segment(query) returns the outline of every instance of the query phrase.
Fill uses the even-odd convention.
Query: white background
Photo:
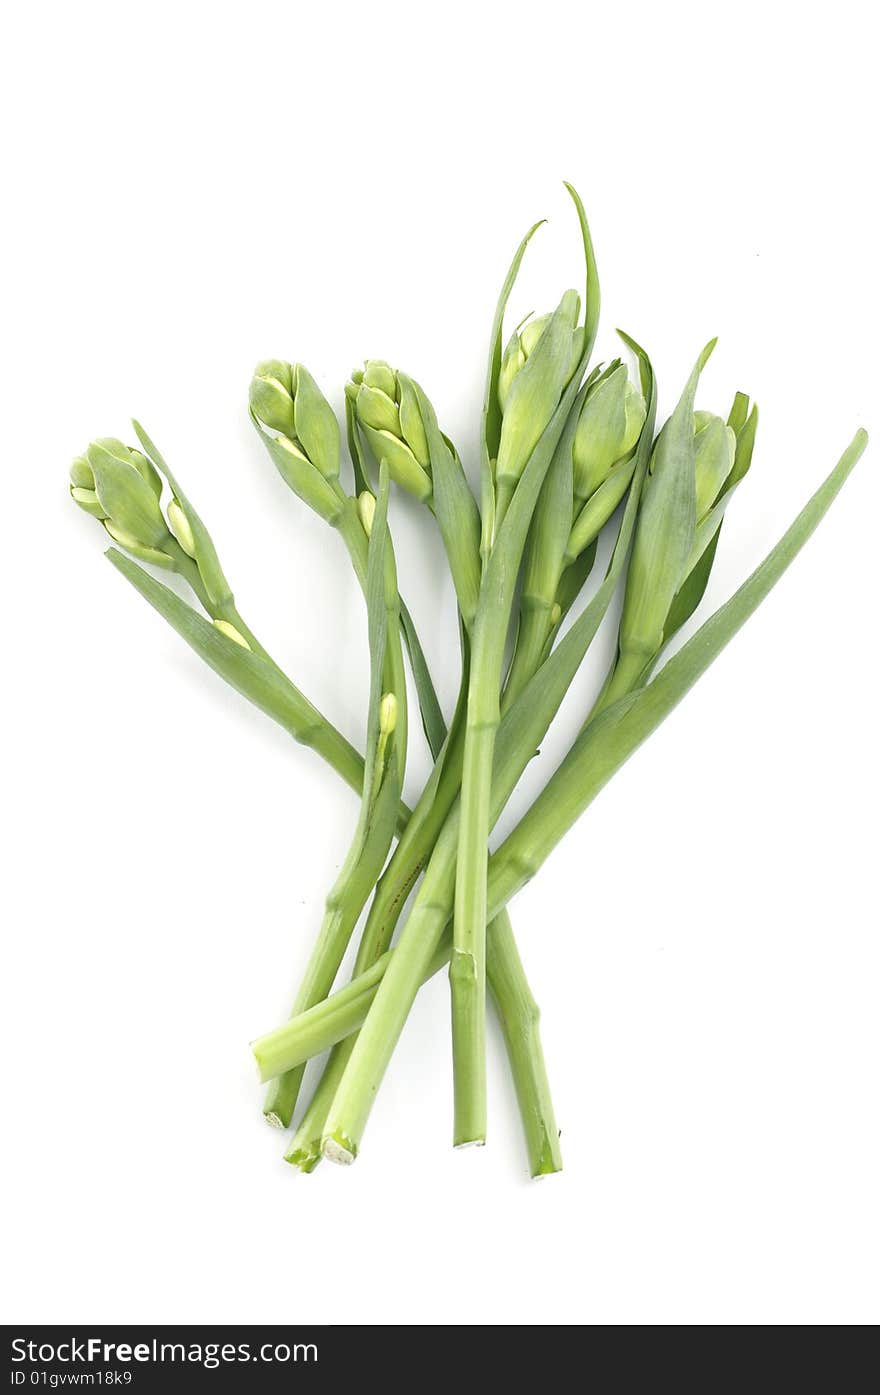
[[[364,355],[382,355],[418,376],[471,464],[488,328],[502,274],[525,226],[547,214],[514,309],[542,309],[579,276],[575,222],[560,181],[576,181],[590,212],[605,297],[598,352],[613,355],[618,324],[649,346],[668,411],[702,342],[721,336],[699,400],[722,412],[739,386],[761,402],[756,462],[726,524],[707,603],[720,602],[773,543],[860,425],[877,428],[877,238],[872,7],[865,4],[478,5],[150,4],[42,4],[8,19],[0,97],[8,142],[3,268],[4,682],[3,1229],[5,1320],[597,1323],[839,1323],[878,1319],[878,970],[876,878],[876,446],[771,599],[667,724],[623,771],[512,909],[539,1002],[566,1163],[562,1176],[530,1184],[500,1043],[493,1032],[489,1147],[453,1153],[447,985],[442,975],[420,996],[354,1168],[295,1175],[263,1121],[247,1041],[282,1018],[354,822],[357,804],[333,776],[213,678],[103,560],[101,530],[67,500],[66,465],[94,434],[126,434],[129,413],[144,420],[210,525],[244,613],[277,657],[352,740],[360,741],[366,682],[363,608],[342,551],[276,477],[246,419],[246,387],[254,361],[268,354],[305,359],[339,408],[344,377]],[[398,503],[395,520],[403,577],[447,702],[455,687],[452,602],[428,520]],[[610,650],[605,632],[529,787],[566,747]],[[416,736],[410,794],[428,769]]]

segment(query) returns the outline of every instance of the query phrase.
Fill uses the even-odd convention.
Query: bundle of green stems
[[[368,1117],[421,984],[448,964],[451,999],[455,1145],[480,1144],[486,1139],[486,1001],[490,995],[500,1022],[521,1115],[531,1176],[561,1169],[559,1137],[540,1038],[538,1008],[528,983],[507,907],[609,779],[666,716],[762,601],[822,518],[867,444],[861,429],[781,540],[744,584],[663,663],[664,651],[703,600],[729,502],[751,466],[758,416],[747,395],[737,391],[726,417],[696,407],[696,395],[714,340],[701,351],[670,417],[657,430],[657,389],[651,360],[635,339],[619,334],[627,357],[590,366],[599,320],[599,284],[591,237],[580,197],[567,185],[578,218],[584,257],[584,291],[566,290],[553,311],[521,322],[505,342],[507,304],[535,225],[517,248],[499,298],[492,330],[480,429],[479,490],[474,493],[457,451],[418,382],[381,360],[368,360],[346,386],[343,406],[351,480],[341,479],[342,436],[335,412],[306,368],[277,358],[259,363],[249,388],[250,415],[269,456],[291,491],[339,534],[365,601],[371,674],[362,752],[354,747],[284,673],[240,614],[206,527],[150,438],[136,422],[137,448],[110,437],[95,440],[71,467],[71,497],[110,534],[109,560],[217,674],[326,762],[360,797],[354,830],[285,1023],[251,1043],[261,1077],[268,1085],[262,1109],[269,1123],[293,1131],[284,1157],[305,1173],[324,1159],[350,1164],[359,1152]],[[444,717],[415,625],[400,593],[388,512],[394,488],[416,497],[439,529],[457,603],[459,691],[453,712]],[[490,852],[491,831],[544,739],[615,597],[623,589],[614,659],[569,751],[508,836]],[[433,766],[412,809],[401,800],[409,746],[408,685],[412,688]],[[601,581],[585,596],[602,534],[610,534],[610,559]],[[309,1100],[301,1100],[305,1064],[329,1050]],[[189,587],[191,601],[156,578],[143,564],[174,573]],[[338,985],[344,959],[362,924],[350,981]]]

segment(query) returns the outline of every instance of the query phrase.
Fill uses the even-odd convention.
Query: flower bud
[[[282,361],[270,359],[262,361],[257,365],[249,389],[250,406],[255,416],[267,427],[288,436],[295,435],[291,365]]]
[[[549,423],[580,360],[583,346],[583,328],[577,326],[581,300],[575,291],[567,291],[553,315],[541,317],[516,334],[505,352],[499,384],[499,398],[503,414],[496,469],[499,495],[498,506],[502,517],[511,493],[538,441]]]
[[[250,650],[250,645],[243,635],[230,623],[221,619],[215,619],[213,622],[214,627],[225,636],[232,641],[245,649]]]
[[[169,528],[182,549],[190,557],[195,559],[197,552],[196,543],[190,523],[176,497],[168,504],[166,512]]]
[[[280,360],[265,360],[258,364],[249,389],[250,408],[255,419],[265,427],[276,432],[328,481],[335,481],[339,474],[340,441],[338,424],[332,408],[305,367],[300,364],[291,365]]]
[[[736,435],[732,427],[726,424],[722,418],[704,411],[697,411],[694,415],[695,480],[696,484],[696,515],[698,523],[703,519],[716,500],[733,467],[736,453]]]
[[[379,707],[379,730],[381,735],[387,736],[393,733],[397,723],[398,707],[397,698],[393,692],[386,692],[381,699]]]
[[[363,382],[368,386],[382,391],[392,399],[396,398],[398,387],[397,376],[393,369],[385,361],[378,359],[366,360],[362,376]]]
[[[637,444],[646,415],[646,406],[640,391],[630,380],[625,365],[620,365],[607,375],[600,378],[589,392],[582,408],[573,444],[574,491],[576,498],[583,501],[591,497],[609,475],[614,465],[626,458]]]
[[[515,378],[535,349],[552,318],[552,313],[547,313],[528,321],[512,335],[502,357],[498,385],[498,399],[503,412],[507,405]],[[584,331],[582,327],[572,329],[570,370],[566,379],[566,384],[574,372],[583,350]]]
[[[378,462],[385,461],[396,484],[421,500],[429,500],[432,492],[429,449],[420,407],[412,384],[382,360],[367,360],[363,372],[354,373],[346,391],[353,404],[357,421]]]
[[[111,538],[133,556],[142,561],[170,570],[174,570],[174,561],[169,555],[162,551],[139,543],[137,538],[121,529],[110,520],[105,518],[104,523],[105,530]]]
[[[101,438],[90,445],[85,457],[78,457],[71,470],[71,494],[75,501],[93,515],[102,519],[111,535],[127,547],[126,538],[139,549],[159,553],[169,533],[159,503],[162,487],[161,478],[145,456],[114,438]]]
[[[72,488],[80,488],[94,492],[95,486],[94,476],[85,454],[75,458],[71,465],[69,475]]]
[[[371,536],[373,522],[376,506],[376,497],[369,491],[365,490],[358,496],[357,503],[358,514],[367,539]]]

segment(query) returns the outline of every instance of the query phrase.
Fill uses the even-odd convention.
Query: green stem
[[[540,1012],[530,988],[505,909],[497,914],[488,927],[487,940],[488,945],[487,966],[489,989],[498,1008],[512,1069],[533,1177],[551,1174],[563,1169],[558,1129],[551,1100],[539,1030]]]
[[[291,1017],[295,1018],[326,998],[332,987],[363,907],[374,885],[377,872],[387,856],[389,822],[381,817],[370,826],[372,811],[365,809],[349,853],[337,879],[327,898],[324,918],[291,1011]],[[267,1121],[280,1127],[289,1127],[301,1086],[304,1066],[299,1065],[274,1081],[266,1096],[263,1111]]]
[[[500,712],[498,702],[499,670],[485,665],[482,685],[472,675],[463,768],[455,900],[454,951],[450,969],[454,1079],[454,1146],[485,1142],[486,1122],[485,1000],[486,996],[486,880],[492,764]]]
[[[454,1138],[456,1146],[485,1142],[486,1120],[485,996],[486,990],[486,875],[495,741],[500,720],[500,693],[504,653],[515,593],[516,582],[530,524],[543,483],[576,394],[576,388],[567,389],[553,420],[536,446],[510,501],[500,513],[495,541],[484,570],[473,634],[465,735],[455,897],[454,954],[451,969],[455,1103]]]
[[[405,900],[431,850],[459,791],[463,734],[461,722],[454,722],[449,734],[439,781],[432,776],[377,888],[355,962],[354,977],[369,974],[378,962],[386,963],[388,948]],[[525,994],[496,994],[491,985],[525,981],[509,921],[505,933],[496,933],[495,922],[487,928],[487,975],[501,1022],[522,1116],[532,1176],[545,1169],[548,1157],[560,1160],[552,1102],[537,1025],[529,1031],[522,1017]],[[303,1171],[311,1172],[320,1158],[321,1142],[327,1115],[355,1045],[355,1036],[343,1034],[324,1040],[318,1051],[337,1042],[285,1157]],[[286,1037],[278,1039],[278,1052],[291,1051],[290,1066],[304,1062],[310,1056],[307,1021],[304,1047],[293,1024],[288,1024]],[[447,948],[428,973],[450,960]],[[535,1121],[548,1120],[546,1134],[541,1133]],[[335,1017],[330,1016],[331,1030],[338,1030]],[[274,1033],[262,1040],[275,1041]],[[379,983],[372,976],[364,982]]]
[[[494,917],[535,872],[603,786],[690,689],[772,589],[822,519],[866,446],[867,435],[859,430],[840,461],[774,549],[732,597],[696,633],[648,685],[605,710],[585,728],[534,804],[491,859],[486,896],[489,915]],[[436,845],[409,919],[386,965],[385,974],[358,1037],[329,1114],[324,1143],[326,1155],[341,1162],[355,1159],[369,1112],[429,961],[440,948],[452,904],[460,818],[456,809],[447,822]],[[498,762],[493,783],[493,813],[497,818],[536,744],[535,732],[520,732],[519,751],[508,750]]]
[[[502,712],[507,711],[513,704],[541,663],[552,627],[550,618],[555,598],[555,589],[553,596],[523,593],[520,605],[520,616],[515,648],[502,699]]]
[[[384,783],[380,769],[374,769],[375,790],[363,790],[361,811],[352,844],[339,875],[328,896],[324,918],[290,1014],[295,1017],[326,997],[331,989],[359,917],[386,860],[393,833],[393,817],[387,818],[389,798],[397,803],[406,746],[406,693],[399,619],[399,601],[393,553],[389,545],[385,552],[385,634],[381,689],[398,695],[398,717],[393,740],[398,775],[392,782]],[[264,1101],[263,1112],[268,1122],[279,1127],[289,1127],[302,1083],[303,1067],[299,1066],[273,1082]],[[359,581],[366,594],[368,542],[352,501],[343,496],[346,502],[335,523],[346,542]]]
[[[354,972],[369,965],[387,949],[407,897],[428,858],[460,789],[465,731],[457,709],[450,734],[412,818],[379,884],[367,920]],[[486,946],[486,925],[476,937],[479,967],[464,994],[473,1011],[469,1039],[462,1044],[460,1030],[456,1049],[456,1020],[453,1016],[454,1049],[457,1059],[467,1061],[475,1050],[482,1049],[482,1070],[473,1078],[464,1065],[455,1078],[470,1081],[464,1098],[456,1108],[456,1120],[466,1119],[462,1130],[465,1135],[480,1129],[480,1119],[485,1117],[485,1004],[486,960],[488,952],[506,958],[513,935],[499,939],[490,952]],[[538,1059],[531,1066],[528,1079],[517,1080],[517,1097],[527,1096],[533,1087],[540,1086],[544,1096],[531,1104],[532,1113],[553,1114],[539,1040],[534,1038]],[[314,1139],[321,1100],[331,1101],[330,1085],[319,1084],[320,1101],[308,1110],[308,1122],[298,1130],[290,1152],[313,1166]],[[334,1079],[341,1074],[354,1045],[352,1041],[339,1050],[333,1062]],[[516,966],[501,963],[497,975],[502,981],[516,973]],[[541,487],[537,469],[532,469],[533,484],[526,482],[525,496]],[[453,994],[456,971],[460,979],[469,962],[459,957],[453,971]],[[516,1024],[504,1024],[505,1040],[515,1040],[518,1035]],[[503,652],[503,638],[496,657],[498,690]],[[510,1055],[513,1072],[521,1071],[521,1057]],[[482,781],[482,793],[488,796],[491,780]],[[470,1137],[460,1138],[456,1123],[456,1142],[468,1142]],[[493,738],[489,748],[489,774],[491,769]],[[496,700],[495,720],[501,717]],[[485,886],[485,862],[481,873]],[[458,1027],[464,1018],[459,1013]]]

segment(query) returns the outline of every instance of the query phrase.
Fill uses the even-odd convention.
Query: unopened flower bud
[[[249,388],[249,401],[255,416],[269,428],[289,436],[295,435],[291,365],[283,361],[270,359],[262,361],[257,366]]]
[[[213,623],[216,629],[229,639],[245,649],[250,650],[250,645],[244,636],[230,623],[221,619],[215,619]]]
[[[696,484],[696,510],[697,522],[701,521],[716,500],[733,467],[736,453],[736,435],[733,429],[720,417],[704,411],[697,411],[694,415],[695,480]]]
[[[575,291],[567,291],[553,315],[542,317],[516,334],[505,352],[499,384],[499,398],[503,414],[496,468],[498,488],[497,507],[502,518],[512,493],[535,446],[548,425],[579,362],[583,351],[583,328],[577,325],[581,300]]]
[[[503,355],[499,374],[498,391],[499,404],[504,412],[507,405],[515,378],[537,346],[552,318],[552,313],[547,313],[529,320],[520,328],[515,331],[507,345]],[[582,327],[574,327],[571,333],[570,366],[566,381],[570,380],[582,353],[584,332]],[[567,296],[575,296],[576,292],[567,292]],[[575,321],[578,314],[575,309]]]
[[[368,360],[362,373],[355,373],[346,391],[353,404],[358,423],[378,462],[385,461],[396,484],[421,500],[429,500],[432,492],[430,457],[425,429],[416,393],[410,381],[381,360]]]
[[[591,497],[608,476],[615,464],[627,458],[637,443],[646,415],[645,402],[639,390],[630,380],[625,365],[620,365],[597,382],[589,392],[583,405],[573,443],[574,490],[576,498],[583,501]]]
[[[162,544],[168,538],[168,528],[159,504],[162,487],[161,478],[145,456],[114,438],[103,438],[91,443],[85,456],[78,457],[71,468],[71,496],[78,505],[104,522],[111,535],[124,546],[129,546],[128,539],[139,551],[136,555],[161,553]],[[163,565],[168,565],[167,559],[163,558]]]
[[[339,428],[332,408],[305,367],[300,364],[292,365],[280,360],[265,360],[258,364],[248,392],[253,417],[265,427],[276,432],[329,482],[338,479],[340,449]]]
[[[376,497],[369,491],[365,490],[358,496],[357,503],[358,514],[367,539],[371,536],[373,522],[376,506]]]
[[[196,558],[196,545],[191,526],[177,499],[172,499],[167,508],[166,512],[170,530],[185,553],[192,558]]]
[[[398,706],[397,698],[393,692],[386,692],[381,699],[379,707],[379,729],[381,735],[386,736],[392,734],[397,724]]]

